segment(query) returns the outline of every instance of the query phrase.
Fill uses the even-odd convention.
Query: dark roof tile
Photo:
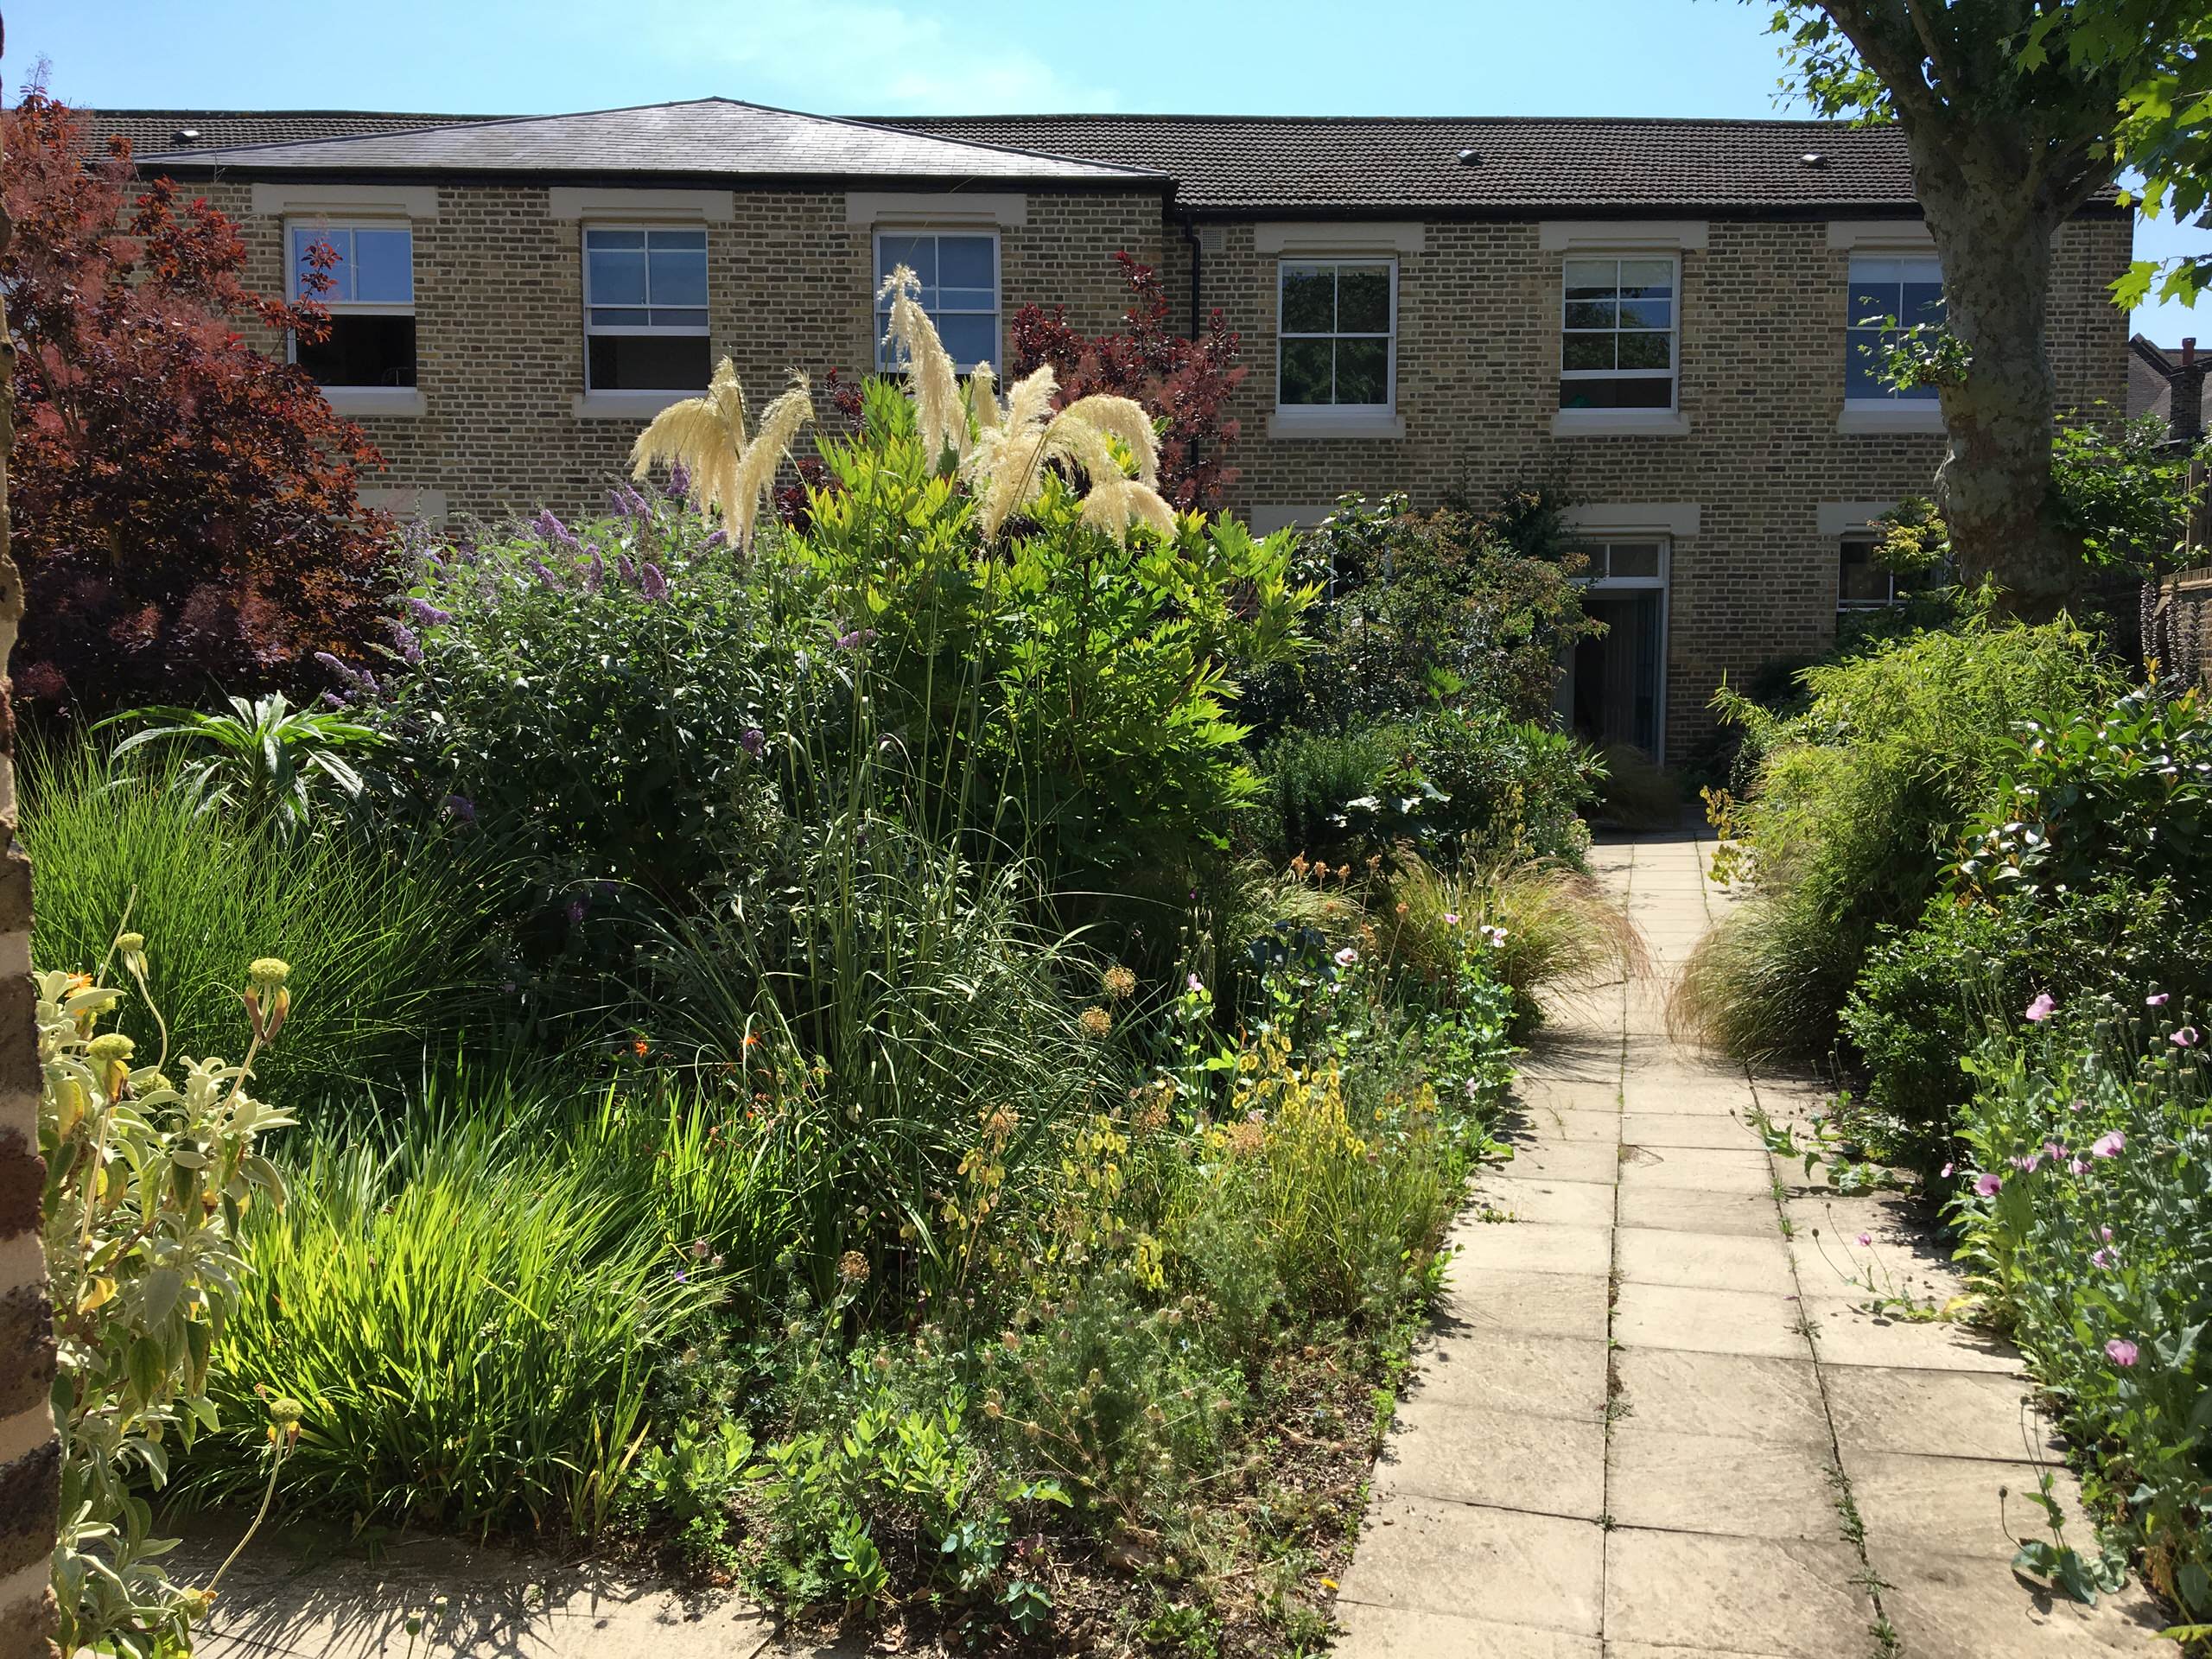
[[[1615,210],[1690,207],[1782,210],[1843,207],[1910,209],[1916,201],[1904,138],[1897,128],[1809,121],[1608,118],[1294,118],[1071,115],[868,118],[920,133],[1073,155],[1162,171],[1179,180],[1178,201],[1198,212],[1432,209],[1491,212],[1562,207]]]
[[[218,168],[251,173],[394,172],[709,176],[1049,180],[1064,182],[1166,184],[1124,165],[1028,153],[1014,147],[713,99],[575,114],[482,119],[447,125],[219,149],[161,149],[139,158],[149,167],[181,170]]]

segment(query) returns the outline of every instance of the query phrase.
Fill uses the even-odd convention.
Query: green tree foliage
[[[2204,48],[2212,45],[2212,10],[2201,0],[1784,0],[1772,13],[1796,89],[1822,115],[1897,121],[1909,144],[1914,179],[1943,267],[1948,327],[1961,346],[1938,389],[1951,445],[1936,484],[1965,577],[1994,576],[2012,607],[2042,613],[2060,604],[2082,579],[2081,542],[2050,497],[2056,393],[2045,332],[2055,232],[2132,164],[2150,173],[2146,200],[2190,212],[2204,201]]]

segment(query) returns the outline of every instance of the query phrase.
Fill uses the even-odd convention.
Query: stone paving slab
[[[1488,1176],[1453,1242],[1462,1247],[1398,1430],[1376,1477],[1376,1506],[1338,1604],[1347,1659],[1972,1659],[2174,1652],[2151,1637],[2159,1616],[2139,1588],[2085,1612],[2014,1574],[1995,1489],[2031,1490],[2036,1475],[2023,1421],[2047,1459],[2061,1457],[2046,1422],[2022,1414],[2028,1384],[2011,1349],[1962,1324],[1906,1318],[1877,1294],[1940,1309],[1964,1287],[1924,1214],[1895,1193],[1835,1194],[1799,1162],[1770,1156],[1748,1124],[1755,1106],[1782,1122],[1808,1122],[1827,1096],[1817,1077],[1758,1076],[1676,1043],[1664,1017],[1667,973],[1731,900],[1707,883],[1712,842],[1686,835],[1600,845],[1591,862],[1644,927],[1656,966],[1644,979],[1562,997],[1522,1087],[1515,1159]],[[2012,1524],[2025,1532],[2037,1514],[2016,1495]],[[2061,1473],[2061,1502],[2079,1501],[2070,1476]]]
[[[1624,1346],[1679,1348],[1699,1351],[1792,1357],[1803,1354],[1805,1343],[1797,1328],[1799,1306],[1786,1294],[1628,1283],[1621,1285],[1615,1304],[1612,1337]]]
[[[2042,1510],[2026,1497],[2037,1490],[2038,1475],[2047,1470],[2054,1476],[2053,1493],[2070,1518],[2066,1531],[2078,1548],[2088,1548],[2094,1535],[2081,1509],[2078,1484],[2069,1470],[2056,1463],[2044,1465],[1891,1452],[1853,1446],[1842,1449],[1842,1461],[1859,1515],[1885,1558],[1937,1552],[2010,1562],[2021,1538],[2046,1536]]]
[[[1378,1496],[1395,1493],[1595,1521],[1605,1511],[1606,1439],[1602,1422],[1450,1404],[1431,1396],[1408,1401],[1399,1414],[1389,1445],[1376,1466],[1373,1488]]]
[[[1837,1485],[1825,1446],[1682,1432],[1648,1426],[1632,1417],[1615,1422],[1605,1455],[1606,1510],[1617,1525],[1732,1536],[1834,1542],[1838,1536]]]
[[[1433,1325],[1440,1334],[1516,1334],[1532,1337],[1566,1337],[1601,1344],[1608,1338],[1611,1285],[1607,1275],[1471,1270],[1465,1263],[1454,1262],[1445,1291],[1439,1298]]]
[[[1478,1187],[1474,1213],[1492,1212],[1525,1222],[1573,1225],[1605,1226],[1612,1222],[1616,1195],[1611,1183],[1573,1182],[1541,1178],[1513,1179],[1500,1175],[1485,1178]]]
[[[1839,1366],[1823,1370],[1823,1386],[1836,1438],[1847,1459],[1854,1448],[2009,1461],[2025,1458],[2032,1448],[2047,1458],[2063,1459],[2063,1444],[2046,1421],[2024,1410],[2020,1402],[2029,1390],[2024,1379],[1982,1373]]]
[[[1613,1368],[1619,1382],[1616,1421],[1679,1427],[1717,1435],[1790,1442],[1827,1450],[1833,1440],[1815,1369],[1808,1356],[1778,1358],[1667,1349],[1627,1347],[1618,1351]]]
[[[1408,1397],[1497,1410],[1603,1421],[1607,1396],[1607,1347],[1603,1342],[1480,1332],[1440,1333],[1417,1354],[1420,1366]]]
[[[1372,1659],[1606,1659],[1605,1646],[1592,1637],[1407,1609],[1378,1606],[1339,1599],[1336,1611],[1337,1622],[1344,1633],[1338,1651],[1360,1653]]]
[[[1606,1535],[1605,1630],[1608,1639],[1703,1653],[1769,1652],[1791,1659],[1868,1659],[1875,1609],[1855,1580],[1862,1567],[1856,1553],[1844,1543],[1776,1541],[1618,1528]]]
[[[1790,1256],[1778,1234],[1729,1234],[1624,1227],[1615,1233],[1615,1269],[1623,1282],[1681,1287],[1730,1290],[1788,1296],[1796,1289]]]
[[[1401,1494],[1372,1503],[1355,1558],[1343,1581],[1339,1599],[1587,1637],[1598,1637],[1604,1589],[1605,1534],[1594,1523],[1503,1509],[1444,1503]]]
[[[777,1620],[751,1600],[729,1592],[684,1592],[630,1580],[600,1568],[435,1537],[403,1537],[385,1542],[372,1554],[337,1528],[299,1522],[266,1525],[223,1580],[208,1623],[194,1640],[194,1659],[748,1659],[766,1649],[777,1633]],[[169,1561],[173,1575],[200,1581],[222,1561],[244,1526],[215,1520],[194,1525]],[[445,1611],[410,1638],[404,1623],[447,1597]]]

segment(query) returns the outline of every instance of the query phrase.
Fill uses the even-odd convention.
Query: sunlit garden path
[[[2092,1611],[2050,1599],[2010,1569],[2016,1537],[2045,1535],[2031,1503],[2040,1458],[2071,1510],[2075,1485],[2031,1409],[2019,1359],[2009,1347],[1958,1325],[1872,1312],[1875,1291],[1937,1307],[1959,1291],[1948,1261],[1896,1199],[1826,1196],[1796,1162],[1770,1158],[1750,1122],[1756,1107],[1782,1122],[1802,1118],[1818,1096],[1808,1083],[1747,1075],[1670,1039],[1662,1007],[1667,976],[1728,900],[1708,878],[1713,842],[1685,834],[1601,845],[1592,862],[1626,898],[1653,950],[1651,974],[1560,1007],[1523,1075],[1516,1156],[1485,1181],[1455,1234],[1461,1251],[1430,1343],[1375,1478],[1374,1501],[1338,1608],[1351,1659],[1676,1659],[1703,1653],[1815,1659],[1896,1654],[1914,1659],[2174,1651],[2154,1637],[2158,1612],[2135,1586]],[[2069,1541],[2093,1547],[2078,1519]]]

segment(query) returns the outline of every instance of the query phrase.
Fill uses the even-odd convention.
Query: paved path
[[[1577,999],[1560,1010],[1525,1072],[1517,1149],[1458,1225],[1461,1255],[1417,1378],[1376,1475],[1369,1521],[1338,1602],[1341,1659],[1690,1659],[1700,1654],[1783,1659],[2001,1659],[2018,1656],[2166,1655],[2155,1609],[2134,1589],[2091,1611],[2040,1594],[2012,1573],[1999,1491],[2032,1490],[2044,1445],[2016,1354],[1957,1326],[1874,1317],[1853,1271],[1926,1299],[1955,1294],[1951,1268],[1891,1199],[1829,1198],[1808,1184],[1801,1164],[1771,1160],[1745,1120],[1755,1103],[1779,1120],[1802,1119],[1819,1095],[1809,1084],[1746,1076],[1669,1039],[1661,1008],[1663,982],[1728,900],[1707,877],[1712,842],[1683,835],[1600,846],[1592,863],[1625,895],[1656,961],[1649,977]],[[2015,1495],[2005,1519],[2031,1536],[2035,1514]]]

